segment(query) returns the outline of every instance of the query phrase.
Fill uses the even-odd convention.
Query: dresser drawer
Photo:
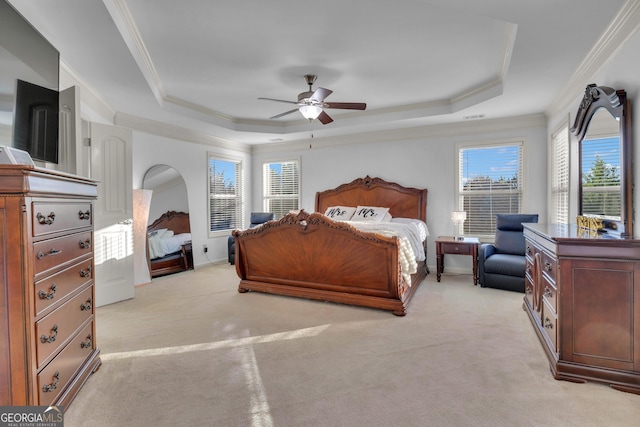
[[[55,359],[44,368],[37,376],[39,404],[45,406],[50,404],[66,386],[69,381],[91,353],[95,347],[95,342],[93,336],[93,322],[89,322],[58,355]]]
[[[37,201],[32,203],[33,231],[33,236],[35,237],[57,232],[68,231],[93,225],[93,220],[92,203],[87,201],[83,202],[55,202]]]
[[[447,243],[441,243],[443,253],[448,254],[457,254],[472,255],[472,245],[467,244]]]
[[[92,316],[93,312],[93,287],[89,286],[69,301],[35,323],[37,367],[43,366],[76,331],[80,325]]]
[[[555,258],[551,256],[544,252],[542,254],[542,267],[541,265],[542,270],[555,284],[556,280],[557,262]]]
[[[545,278],[542,282],[543,282],[543,298],[548,304],[554,312],[554,314],[557,314],[557,291],[556,287]]]
[[[68,295],[93,279],[93,258],[90,258],[35,283],[34,303],[36,316],[40,316],[46,311],[61,301]]]
[[[525,297],[531,307],[533,307],[533,289],[534,289],[531,277],[526,275],[525,280]]]
[[[34,264],[34,275],[42,273],[80,257],[90,255],[93,253],[92,231],[87,232],[74,234],[62,237],[37,242],[33,244]]]
[[[543,299],[541,317],[542,321],[542,325],[547,336],[551,344],[551,350],[557,353],[558,333],[557,323],[558,324],[556,313],[553,310],[549,305],[547,300]]]

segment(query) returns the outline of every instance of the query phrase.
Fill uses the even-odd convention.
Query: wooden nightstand
[[[182,245],[181,251],[182,253],[183,261],[185,268],[185,270],[194,269],[193,261],[192,248],[192,243],[193,242],[189,241]]]
[[[444,254],[468,255],[473,257],[473,269],[474,285],[477,285],[478,277],[478,250],[480,243],[479,238],[468,237],[464,237],[462,241],[450,236],[439,236],[436,240],[437,270],[437,281],[440,282],[441,276],[444,270]]]

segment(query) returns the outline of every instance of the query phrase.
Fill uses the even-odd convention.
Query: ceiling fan
[[[366,110],[366,103],[325,102],[325,100],[333,91],[321,87],[313,91],[312,86],[317,79],[317,75],[307,74],[304,78],[309,87],[308,91],[298,94],[298,102],[262,97],[257,99],[262,100],[267,100],[292,104],[296,105],[299,107],[271,117],[269,119],[276,119],[295,112],[300,111],[303,116],[311,121],[317,119],[323,124],[331,123],[333,120],[323,109],[341,109],[362,110]]]

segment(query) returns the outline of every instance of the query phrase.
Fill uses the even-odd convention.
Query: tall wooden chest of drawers
[[[571,225],[525,224],[526,263],[524,307],[543,346],[555,378],[577,382],[593,381],[607,384],[619,390],[640,394],[640,240],[612,238],[601,235],[592,235]]]
[[[93,208],[97,193],[97,183],[91,180],[50,170],[26,166],[0,165],[0,405],[7,406],[29,405],[69,405],[87,379],[100,365],[99,351],[96,347],[94,313],[94,275]]]

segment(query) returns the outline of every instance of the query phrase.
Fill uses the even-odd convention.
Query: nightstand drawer
[[[449,243],[441,243],[443,253],[448,254],[455,254],[472,255],[472,245],[467,244]]]

